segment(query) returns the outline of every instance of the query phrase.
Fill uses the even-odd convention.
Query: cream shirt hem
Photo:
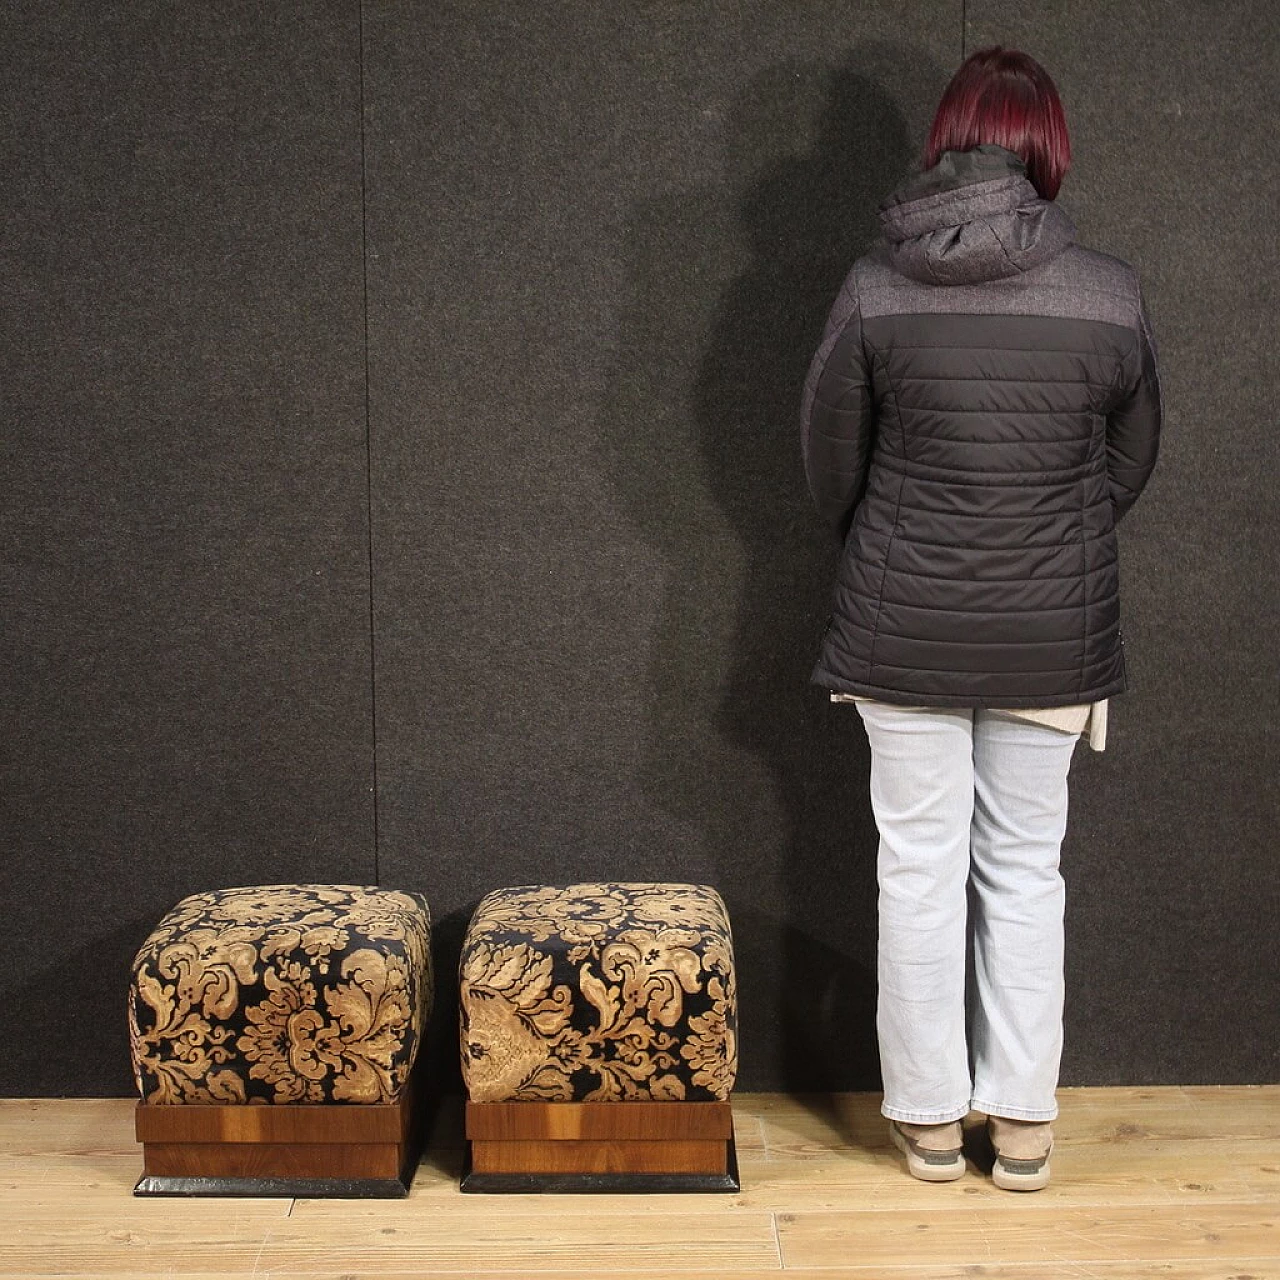
[[[1091,749],[1101,751],[1105,749],[1107,725],[1108,700],[1104,699],[1093,703],[1049,708],[997,708],[1000,713],[1043,724],[1061,731],[1085,736]],[[873,702],[880,701],[865,696],[833,692],[830,699],[834,702]],[[929,708],[914,706],[899,706],[900,710],[924,710]]]

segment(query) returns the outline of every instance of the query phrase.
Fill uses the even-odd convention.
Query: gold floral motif
[[[702,1015],[691,1017],[688,1023],[693,1036],[681,1045],[680,1051],[693,1069],[693,1082],[713,1091],[736,1064],[736,1034],[724,985],[718,975],[708,982],[708,992],[713,998],[712,1008]]]
[[[285,885],[233,889],[190,895],[166,915],[140,950],[135,961],[129,1024],[135,1082],[147,1103],[394,1101],[403,1089],[432,1005],[430,919],[425,901],[403,893],[350,885]]]
[[[714,1098],[728,1098],[737,1071],[736,1008],[731,934],[723,901],[709,885],[603,882],[569,886],[524,886],[489,893],[474,913],[460,964],[461,1042],[464,1080],[472,1100],[543,1099],[559,1100],[686,1099],[691,1090]],[[573,980],[552,985],[558,962],[562,975]]]
[[[308,1076],[313,1080],[324,1073],[309,1072],[300,1068],[295,1049],[303,1044],[315,999],[315,988],[307,981],[290,981],[287,975],[269,968],[264,975],[264,984],[270,994],[266,1000],[245,1008],[244,1013],[248,1026],[237,1040],[236,1046],[250,1064],[249,1077],[266,1081],[274,1090],[274,1101],[285,1103],[308,1101]]]
[[[472,1097],[479,1101],[509,1096],[512,1089],[523,1087],[531,1097],[556,1097],[558,1076],[576,1068],[582,1038],[568,1026],[572,1003],[570,988],[563,985],[551,990],[552,957],[539,954],[527,942],[497,947],[482,943],[464,951],[460,979],[470,1015],[462,1035],[464,1071],[472,1067],[484,1083]]]
[[[363,949],[345,957],[340,972],[351,979],[325,991],[325,1002],[335,1021],[326,1030],[327,1062],[335,1072],[334,1099],[349,1102],[387,1102],[397,1096],[408,1072],[408,1062],[396,1060],[413,1015],[408,995],[408,972],[403,960],[374,949]]]

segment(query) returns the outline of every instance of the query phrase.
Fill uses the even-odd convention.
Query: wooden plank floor
[[[1280,1086],[1061,1090],[1052,1185],[1038,1194],[999,1192],[974,1162],[962,1180],[936,1186],[915,1181],[888,1141],[877,1095],[737,1094],[734,1107],[743,1190],[737,1195],[463,1195],[456,1189],[461,1162],[461,1105],[450,1100],[438,1117],[411,1196],[401,1201],[138,1199],[129,1194],[142,1166],[132,1131],[132,1100],[0,1100],[0,1277],[75,1276],[150,1278],[288,1277],[292,1280],[398,1280],[435,1274],[470,1280],[536,1276],[538,1280],[677,1279],[703,1274],[725,1280],[780,1271],[808,1279],[1011,1280],[1280,1280]]]

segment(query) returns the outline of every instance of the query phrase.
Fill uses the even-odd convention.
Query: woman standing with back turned
[[[857,707],[871,745],[871,801],[879,833],[878,1037],[890,1133],[915,1177],[944,1181],[964,1174],[961,1121],[971,1109],[987,1115],[998,1187],[1033,1190],[1047,1184],[1062,1042],[1064,885],[1058,866],[1067,813],[1067,774],[1078,735],[1104,747],[1106,700],[1127,687],[1119,610],[1116,524],[1139,496],[1156,462],[1162,408],[1155,348],[1135,271],[1123,261],[1076,245],[1074,224],[1054,201],[1071,156],[1062,106],[1049,74],[1026,54],[992,47],[968,57],[945,91],[929,135],[922,168],[880,206],[884,241],[855,263],[839,293],[806,381],[802,413],[803,460],[814,501],[844,542],[832,613],[812,679]],[[965,999],[967,885],[971,874],[975,910],[972,1026],[966,1040]]]

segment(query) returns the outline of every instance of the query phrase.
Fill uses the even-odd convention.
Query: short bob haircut
[[[1026,162],[1028,177],[1043,200],[1054,200],[1070,164],[1070,145],[1063,107],[1054,83],[1043,67],[1026,53],[992,45],[972,53],[958,69],[942,95],[926,144],[922,168],[933,168],[946,150],[967,151],[983,143],[999,145],[1019,155]]]

